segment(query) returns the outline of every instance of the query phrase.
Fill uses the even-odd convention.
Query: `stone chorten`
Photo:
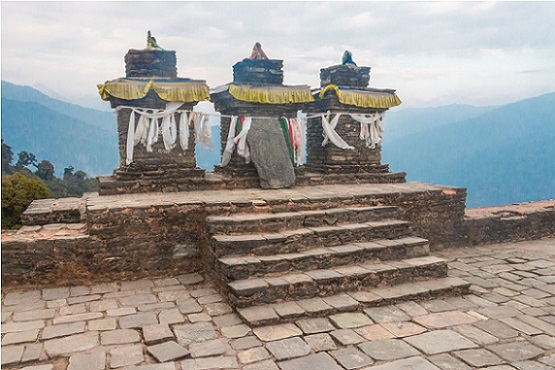
[[[333,182],[334,177],[345,182],[405,182],[405,173],[390,173],[388,165],[381,164],[381,136],[383,128],[381,122],[385,113],[389,108],[397,106],[401,103],[394,90],[368,88],[371,67],[356,66],[349,51],[345,51],[342,64],[320,69],[320,88],[313,91],[315,101],[305,107],[309,117],[307,127],[307,156],[306,171],[324,174],[327,182]],[[323,122],[322,114],[327,121]],[[324,123],[329,123],[325,129]]]
[[[269,59],[262,49],[260,44],[256,42],[251,56],[236,63],[233,67],[233,82],[211,90],[211,100],[222,115],[221,123],[222,165],[216,166],[215,172],[231,178],[231,182],[248,186],[260,186],[264,188],[280,188],[289,187],[295,184],[295,173],[292,155],[294,147],[290,139],[292,137],[290,119],[296,119],[298,111],[303,109],[306,103],[315,101],[308,86],[291,86],[283,85],[283,60]],[[237,147],[231,154],[229,161],[225,159],[230,153],[226,153],[226,147],[231,148],[229,142],[238,136],[245,127],[245,121],[249,126],[245,139],[249,150],[250,164],[244,155],[239,155],[241,144],[237,142]]]
[[[110,102],[112,108],[116,109],[120,160],[120,167],[115,170],[113,176],[99,177],[99,194],[105,194],[160,191],[176,191],[190,189],[194,181],[204,177],[205,171],[196,166],[194,125],[191,120],[181,119],[184,114],[191,116],[192,109],[198,102],[209,99],[209,90],[205,81],[177,77],[176,52],[161,49],[149,32],[147,39],[147,48],[140,50],[131,49],[125,56],[125,69],[126,77],[108,81],[98,86],[101,98]]]

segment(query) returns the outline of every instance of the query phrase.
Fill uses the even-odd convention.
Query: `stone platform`
[[[406,223],[403,227],[412,235],[430,240],[432,248],[454,239],[457,223],[464,218],[465,190],[420,183],[394,183],[390,184],[363,184],[298,186],[291,189],[265,190],[257,188],[229,190],[211,190],[167,193],[149,193],[103,196],[93,193],[87,194],[82,198],[62,202],[50,200],[35,201],[24,216],[27,226],[15,233],[4,233],[3,238],[3,261],[2,270],[4,284],[33,282],[39,279],[45,283],[59,283],[58,278],[65,276],[68,282],[95,277],[99,281],[125,277],[138,278],[160,273],[193,272],[211,259],[207,253],[212,237],[207,221],[207,216],[228,216],[234,214],[274,214],[323,210],[339,213],[354,207],[393,206],[397,219]],[[347,220],[341,228],[334,231],[331,217],[323,227],[332,227],[330,230],[311,230],[316,235],[298,243],[318,242],[314,237],[319,234],[319,243],[327,243],[325,238],[338,238],[332,234],[342,233],[344,242],[333,246],[376,238],[387,239],[387,235],[370,235],[378,229],[371,225],[360,227]],[[84,224],[82,238],[72,238],[61,235],[42,238],[36,226],[65,228],[73,223]],[[45,220],[55,220],[59,226],[44,225]]]
[[[419,370],[476,369],[512,370],[535,369],[546,370],[555,368],[555,238],[541,240],[467,248],[445,249],[435,253],[449,262],[449,279],[462,278],[472,284],[469,293],[461,296],[399,302],[372,308],[362,307],[357,311],[345,311],[357,297],[345,296],[340,299],[318,301],[323,310],[316,315],[308,314],[309,305],[296,301],[303,309],[289,323],[255,327],[244,322],[204,273],[178,274],[171,277],[154,277],[132,281],[115,280],[109,283],[78,285],[39,286],[25,289],[13,286],[2,286],[2,369],[39,370],[127,369],[132,370],[197,370],[220,369],[267,370],[371,370],[415,369]],[[275,313],[286,312],[288,306],[275,307]]]

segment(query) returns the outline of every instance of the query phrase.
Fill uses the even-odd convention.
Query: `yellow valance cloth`
[[[308,86],[274,86],[254,87],[243,85],[238,85],[230,84],[228,91],[235,98],[242,101],[269,104],[283,104],[300,103],[313,102],[314,98]]]
[[[154,80],[147,81],[139,81],[120,79],[97,85],[100,95],[103,100],[109,100],[110,96],[121,99],[128,100],[140,99],[146,96],[151,89],[155,91],[161,99],[172,102],[192,102],[209,100],[209,87],[204,82],[184,82],[180,81],[176,82],[164,81],[160,81],[154,82]]]
[[[341,103],[344,104],[365,108],[389,108],[397,106],[401,104],[401,101],[396,94],[387,92],[380,92],[359,90],[341,89],[337,86],[333,84],[328,85],[320,91],[319,97],[323,98],[328,91],[333,90]]]

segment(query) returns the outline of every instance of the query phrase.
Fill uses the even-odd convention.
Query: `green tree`
[[[52,181],[54,178],[55,169],[54,166],[50,161],[46,160],[42,160],[37,166],[37,170],[35,172],[36,175],[43,180],[48,181]]]
[[[25,152],[27,151],[23,151],[18,153],[18,160],[15,166],[17,168],[16,169],[20,170],[27,166],[32,165],[37,168],[37,161],[36,157],[33,153]]]
[[[4,176],[1,181],[2,197],[2,213],[1,217],[2,223],[2,228],[16,228],[20,227],[21,215],[34,199],[45,199],[50,195],[50,191],[42,181],[29,178],[20,173],[16,173],[12,175]]]
[[[69,166],[69,167],[64,168],[64,172],[63,179],[66,180],[70,180],[73,178],[73,174],[74,168],[73,166]]]
[[[4,173],[10,174],[14,172],[15,172],[15,170],[12,164],[13,158],[13,153],[12,148],[5,143],[3,139],[1,141],[1,172]]]

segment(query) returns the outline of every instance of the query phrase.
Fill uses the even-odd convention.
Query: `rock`
[[[295,183],[295,174],[293,165],[290,159],[283,132],[277,119],[259,119],[253,118],[250,130],[247,135],[247,143],[249,147],[252,160],[260,178],[260,184],[262,188],[266,188],[275,189],[292,187]]]

